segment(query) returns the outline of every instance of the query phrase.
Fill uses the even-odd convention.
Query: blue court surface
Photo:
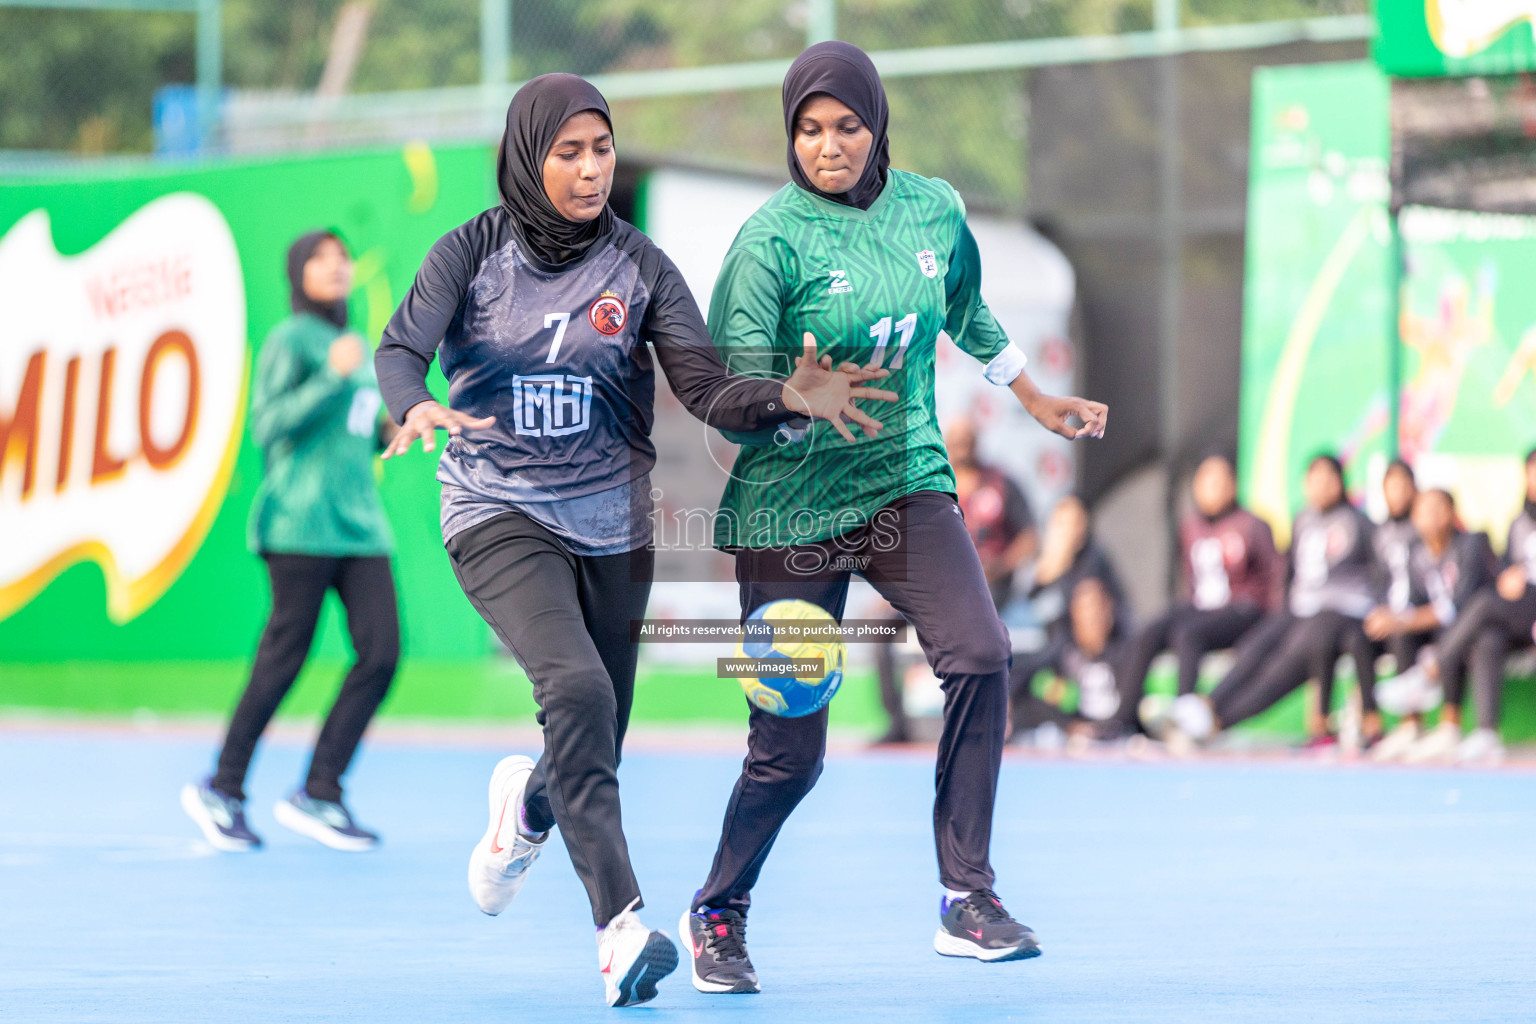
[[[466,893],[465,858],[485,826],[484,782],[503,749],[489,735],[376,737],[352,770],[348,798],[361,820],[385,834],[384,849],[364,856],[336,853],[282,830],[269,808],[301,772],[305,750],[292,736],[268,742],[250,781],[254,824],[270,844],[259,855],[213,855],[178,808],[177,788],[209,765],[212,731],[149,732],[49,725],[0,730],[0,1019],[19,1021],[241,1022],[245,1021],[476,1022],[662,1020],[855,1021],[1532,1021],[1536,1015],[1536,778],[1528,767],[1476,772],[1214,758],[1193,762],[1067,761],[1010,756],[1004,768],[993,850],[1004,902],[1043,937],[1043,958],[995,966],[938,957],[931,949],[938,899],[930,831],[931,751],[833,753],[821,783],[785,829],[756,893],[749,938],[765,991],[757,996],[702,996],[678,972],[652,1004],[624,1011],[605,1008],[585,896],[557,842],[536,867],[520,899],[499,919],[481,916]],[[629,841],[649,905],[641,917],[669,933],[708,865],[726,795],[740,760],[729,741],[688,744],[641,739],[622,769]]]

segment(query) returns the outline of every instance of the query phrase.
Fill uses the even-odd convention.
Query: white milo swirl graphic
[[[54,244],[48,212],[39,209],[23,217],[0,240],[0,478],[0,582],[0,619],[14,613],[71,564],[88,559],[100,564],[106,580],[108,617],[126,622],[154,603],[180,574],[201,543],[224,497],[244,423],[247,357],[245,294],[239,258],[229,226],[217,208],[202,196],[178,192],[144,205],[95,245],[75,256],[61,256]]]

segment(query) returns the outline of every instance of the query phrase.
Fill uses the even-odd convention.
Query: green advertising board
[[[1376,0],[1377,32],[1372,49],[1377,63],[1387,74],[1409,77],[1505,74],[1536,69],[1536,36],[1532,36],[1536,7],[1516,0]]]
[[[1301,503],[1299,483],[1307,458],[1331,450],[1344,458],[1352,492],[1363,491],[1370,463],[1390,452],[1391,402],[1390,283],[1392,236],[1388,211],[1388,83],[1377,68],[1364,62],[1260,68],[1254,78],[1246,255],[1239,440],[1243,493],[1252,507],[1272,523],[1281,544],[1287,540],[1291,518]]]
[[[249,373],[264,336],[289,313],[284,253],[294,237],[317,226],[333,227],[346,239],[357,261],[352,319],[373,345],[434,240],[495,201],[493,153],[483,145],[435,149],[418,144],[399,150],[185,166],[138,164],[71,177],[0,180],[0,392],[0,533],[10,538],[0,557],[0,663],[247,658],[268,610],[263,565],[246,547],[246,521],[263,466],[244,424]],[[418,451],[379,469],[380,486],[397,541],[396,569],[407,655],[431,658],[479,657],[488,650],[489,633],[457,588],[440,542],[435,457]],[[324,657],[346,652],[334,610],[328,610],[318,651]],[[434,368],[432,387],[445,385]]]
[[[1402,360],[1400,446],[1425,484],[1449,489],[1458,496],[1460,516],[1469,528],[1486,529],[1498,546],[1524,498],[1523,456],[1536,442],[1536,287],[1536,217],[1408,206],[1399,216],[1406,263],[1402,301]]]

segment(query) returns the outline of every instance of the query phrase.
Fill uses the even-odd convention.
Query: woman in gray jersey
[[[1420,738],[1420,714],[1433,706],[1424,698],[1439,687],[1430,683],[1425,669],[1416,662],[1421,649],[1427,661],[1433,661],[1433,644],[1444,637],[1460,616],[1492,582],[1497,567],[1485,533],[1463,531],[1458,527],[1455,500],[1447,490],[1433,489],[1418,493],[1413,505],[1412,520],[1417,533],[1409,552],[1409,590],[1402,608],[1389,603],[1371,611],[1364,623],[1367,634],[1393,654],[1401,672],[1376,688],[1383,709],[1404,718],[1372,751],[1373,760],[1395,760],[1411,753]]]
[[[1326,453],[1311,459],[1304,483],[1308,504],[1295,518],[1289,560],[1290,580],[1285,609],[1266,618],[1239,645],[1235,665],[1210,695],[1187,694],[1176,699],[1170,711],[1174,738],[1200,741],[1264,711],[1312,677],[1321,680],[1324,695],[1329,694],[1338,650],[1346,649],[1353,653],[1367,714],[1374,714],[1374,672],[1361,621],[1379,602],[1380,582],[1372,547],[1372,523],[1346,499],[1341,463]],[[1309,728],[1314,740],[1323,740],[1327,735],[1316,721]]]
[[[668,936],[644,928],[634,911],[642,904],[622,828],[616,768],[632,701],[637,649],[630,626],[645,613],[653,566],[650,533],[654,356],[684,407],[714,427],[747,432],[772,428],[799,415],[827,419],[851,441],[846,418],[872,435],[880,424],[852,405],[854,398],[895,399],[895,394],[851,386],[886,373],[818,362],[811,343],[787,381],[731,377],[719,359],[693,299],[674,264],[639,231],[615,217],[607,204],[615,163],[611,117],[602,95],[576,75],[542,75],[514,96],[497,164],[501,202],[436,242],[384,335],[375,363],[382,394],[402,428],[385,457],[404,453],[417,438],[431,452],[438,428],[451,435],[438,467],[445,546],[465,593],[524,668],[532,683],[546,745],[538,763],[517,755],[500,761],[490,781],[488,828],[468,864],[471,893],[484,913],[497,914],[512,901],[555,824],[591,901],[608,1004],[644,1003],[678,960]],[[435,353],[449,382],[449,405],[436,403],[424,382]]]
[[[1468,763],[1498,761],[1504,753],[1498,731],[1504,683],[1504,663],[1510,651],[1530,646],[1536,639],[1536,449],[1527,454],[1524,466],[1526,497],[1523,509],[1510,526],[1504,557],[1504,566],[1493,586],[1474,597],[1440,641],[1435,674],[1445,689],[1440,723],[1407,751],[1406,759],[1421,762],[1454,760]],[[1462,738],[1461,707],[1470,677],[1477,714],[1476,729]]]
[[[1374,531],[1373,543],[1378,563],[1385,575],[1386,607],[1395,612],[1404,612],[1409,608],[1412,579],[1410,564],[1411,552],[1420,539],[1412,521],[1414,501],[1418,492],[1414,471],[1404,459],[1391,460],[1383,474],[1382,491],[1387,517]],[[1399,670],[1405,669],[1411,659],[1398,665]]]

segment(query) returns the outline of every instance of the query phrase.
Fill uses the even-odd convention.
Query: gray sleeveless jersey
[[[1379,577],[1372,545],[1372,524],[1361,512],[1346,502],[1340,503],[1323,512],[1309,507],[1298,513],[1293,526],[1291,553],[1290,611],[1298,617],[1309,617],[1326,610],[1361,619],[1380,601]]]
[[[397,423],[416,403],[433,398],[424,382],[434,352],[449,382],[448,405],[475,417],[495,416],[494,426],[451,438],[439,461],[443,539],[508,509],[520,510],[562,538],[573,553],[591,555],[626,552],[650,542],[650,473],[657,454],[651,440],[655,375],[649,342],[675,393],[691,413],[720,429],[753,431],[789,421],[778,381],[730,376],[721,362],[691,293],[674,265],[647,237],[623,220],[573,262],[551,267],[521,250],[506,211],[495,207],[457,228],[433,245],[411,290],[387,326],[375,360],[380,389]]]
[[[1379,567],[1386,575],[1386,606],[1394,612],[1401,613],[1413,606],[1412,596],[1413,574],[1410,563],[1413,549],[1419,542],[1418,534],[1407,515],[1397,519],[1390,518],[1375,527],[1374,534],[1374,548]]]

